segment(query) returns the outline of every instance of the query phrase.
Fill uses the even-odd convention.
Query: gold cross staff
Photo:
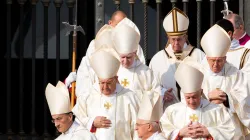
[[[125,79],[121,81],[121,83],[123,87],[127,87],[129,84],[129,83],[126,78]]]
[[[107,101],[104,105],[104,106],[108,111],[112,106],[112,104],[108,102]]]
[[[190,121],[194,122],[197,121],[198,121],[198,116],[197,118],[196,114],[194,114],[189,117]]]

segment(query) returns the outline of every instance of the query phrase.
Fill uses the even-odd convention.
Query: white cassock
[[[232,64],[234,66],[239,69],[243,72],[250,73],[250,54],[249,49],[244,47],[240,46],[238,42],[235,42],[233,39],[232,43],[234,41],[236,45],[233,47],[231,43],[231,47],[230,49],[227,53],[226,55],[227,57],[227,62]]]
[[[119,82],[124,88],[128,88],[136,93],[139,99],[141,100],[144,93],[151,95],[154,93],[156,93],[160,94],[160,88],[159,83],[155,77],[152,70],[147,66],[141,62],[137,59],[135,59],[135,60],[131,67],[129,68],[125,68],[121,65],[118,71],[118,74],[117,74]]]
[[[248,128],[249,130],[250,126],[250,100],[248,82],[247,77],[244,73],[240,71],[235,67],[228,63],[225,63],[225,64],[221,72],[215,74],[211,72],[208,64],[205,60],[203,64],[204,68],[204,78],[202,88],[207,99],[208,97],[208,93],[213,90],[215,89],[219,89],[226,93],[228,97],[229,109],[229,113],[230,111],[233,115],[235,120],[234,120],[239,129],[236,135],[240,135],[241,132],[246,135],[250,131],[246,129]],[[242,139],[244,138],[240,138],[238,139]]]
[[[81,95],[83,95],[88,92],[89,88],[97,81],[98,81],[98,79],[93,69],[91,68],[88,57],[86,56],[84,56],[81,61],[80,66],[79,66],[77,71],[76,86],[76,96],[79,97]]]
[[[152,136],[147,139],[148,140],[167,140],[161,133],[157,132],[155,132]]]
[[[160,122],[162,126],[162,132],[166,135],[164,136],[170,140],[174,140],[177,136],[180,130],[186,126],[190,123],[190,121],[194,122],[198,122],[206,127],[213,138],[215,140],[231,140],[233,137],[235,132],[235,127],[230,115],[225,108],[221,107],[218,105],[211,103],[208,101],[204,99],[202,99],[200,105],[198,109],[194,110],[186,106],[187,105],[181,102],[176,104],[171,105],[167,108],[166,109],[163,115],[160,120]],[[199,139],[194,139],[197,140],[206,140],[206,138],[197,138]],[[192,138],[183,138],[183,140],[192,140]]]
[[[201,62],[205,55],[200,49],[194,48],[194,50],[192,46],[185,44],[184,46],[182,55],[180,56],[180,60],[178,60],[173,52],[171,44],[168,47],[163,50],[159,51],[158,53],[154,55],[150,62],[149,67],[151,69],[152,69],[156,77],[160,83],[161,89],[161,94],[163,97],[166,90],[171,88],[173,89],[172,92],[174,94],[175,98],[172,102],[164,103],[164,109],[168,106],[175,103],[179,102],[180,100],[177,94],[176,79],[175,81],[174,74],[175,72],[178,64],[186,57],[189,56],[191,57],[199,63]]]
[[[71,126],[66,132],[61,134],[61,135],[56,138],[56,140],[96,140],[96,137],[90,132],[89,131],[89,130],[81,126],[75,121],[74,121]]]
[[[94,119],[98,116],[104,116],[108,118],[112,123],[110,128],[97,128],[95,135],[97,139],[104,140],[127,140],[138,139],[137,133],[134,129],[136,121],[138,111],[139,107],[139,100],[135,94],[135,93],[128,89],[124,88],[117,83],[115,93],[110,96],[105,96],[100,93],[99,85],[97,83],[90,89],[90,93],[86,96],[81,96],[77,99],[77,103],[73,109],[72,112],[76,115],[77,119],[81,122],[81,124],[90,130],[92,126]]]

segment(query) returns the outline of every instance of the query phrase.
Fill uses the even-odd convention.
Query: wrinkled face
[[[139,138],[143,139],[147,139],[149,136],[150,123],[144,121],[139,119],[137,119],[137,124],[136,122],[135,130],[137,131]]]
[[[111,94],[115,91],[116,87],[117,79],[118,78],[116,75],[115,77],[106,79],[100,79],[99,77],[99,83],[100,89],[102,94],[106,95],[110,95]]]
[[[232,18],[228,20],[232,22],[230,23],[232,23],[234,27],[233,38],[237,40],[239,40],[242,35],[244,32],[243,26],[242,25],[238,28],[235,27],[234,18]]]
[[[59,132],[63,133],[67,131],[70,127],[72,125],[73,119],[72,121],[73,117],[72,113],[66,113],[64,114],[52,115],[52,121],[55,125],[55,126]]]
[[[226,56],[222,57],[207,57],[207,60],[211,70],[212,71],[215,73],[219,73],[223,68],[225,63],[226,63]]]
[[[131,67],[134,61],[136,56],[136,52],[132,52],[134,53],[124,54],[120,54],[120,60],[123,67],[127,68]]]
[[[169,41],[172,46],[173,51],[176,53],[181,53],[183,49],[184,45],[186,41],[186,35],[182,35],[180,36],[169,36]]]
[[[192,93],[186,93],[184,94],[187,106],[192,109],[195,109],[199,107],[201,99],[201,92],[202,92],[200,89],[199,91]]]

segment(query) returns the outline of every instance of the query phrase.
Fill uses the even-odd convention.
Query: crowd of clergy
[[[45,90],[46,97],[54,125],[61,134],[55,139],[60,140],[193,140],[250,140],[250,81],[250,71],[249,50],[250,38],[244,30],[244,22],[239,15],[232,13],[226,15],[207,30],[202,37],[200,43],[202,50],[189,43],[187,33],[190,21],[187,15],[179,9],[174,7],[166,16],[163,21],[163,25],[168,41],[164,49],[155,54],[147,66],[142,49],[139,43],[141,38],[139,28],[121,11],[116,11],[107,24],[102,27],[90,43],[86,54],[82,59],[77,72],[71,72],[64,82],[58,81],[57,85],[48,84]],[[76,81],[76,103],[72,108],[69,91],[70,84]]]

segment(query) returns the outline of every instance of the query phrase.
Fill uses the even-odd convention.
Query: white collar
[[[231,42],[230,50],[234,50],[242,47],[240,45],[239,43],[239,40],[233,39]]]
[[[62,134],[70,134],[74,132],[75,130],[79,125],[76,121],[74,121],[68,130]]]
[[[148,140],[154,140],[154,136],[155,137],[159,134],[158,131],[156,132],[147,139]]]
[[[246,34],[246,31],[239,39],[239,40],[243,38]]]

